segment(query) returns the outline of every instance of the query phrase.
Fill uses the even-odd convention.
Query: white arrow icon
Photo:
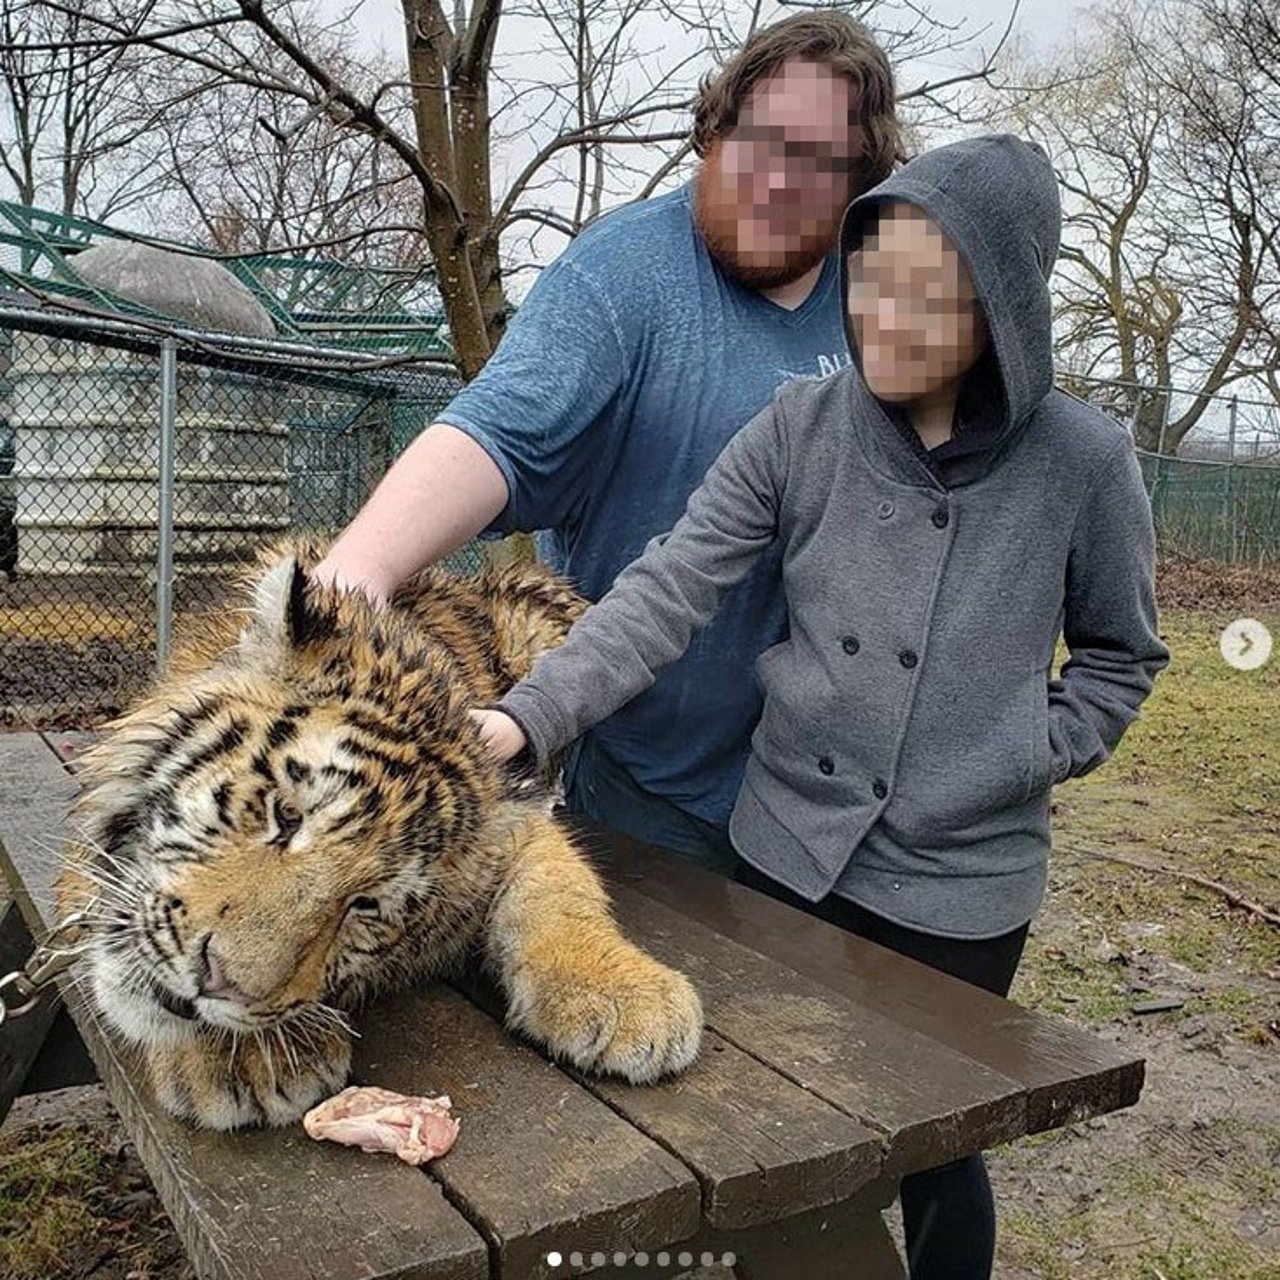
[[[1231,666],[1239,670],[1253,670],[1261,667],[1269,660],[1272,649],[1272,637],[1266,626],[1258,620],[1251,618],[1238,618],[1229,624],[1220,634],[1219,647],[1224,660]]]

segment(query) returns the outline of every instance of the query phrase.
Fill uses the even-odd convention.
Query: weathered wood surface
[[[1142,1064],[1061,1021],[1031,1014],[660,851],[593,830],[587,836],[627,936],[688,974],[702,993],[708,1024],[703,1055],[684,1076],[642,1089],[563,1068],[503,1029],[501,995],[479,974],[379,1001],[367,1012],[356,1049],[354,1079],[408,1092],[449,1093],[463,1122],[458,1144],[426,1171],[309,1140],[300,1129],[208,1135],[166,1118],[74,988],[65,991],[73,1015],[202,1276],[537,1278],[570,1273],[547,1262],[547,1253],[608,1256],[608,1274],[672,1275],[681,1251],[737,1252],[741,1278],[824,1273],[861,1257],[867,1278],[902,1275],[877,1209],[890,1201],[898,1176],[1068,1119],[1130,1104],[1141,1086]],[[89,735],[0,736],[0,849],[28,922],[39,937],[51,919],[53,878],[76,754]],[[612,1264],[617,1252],[648,1254],[645,1269]]]
[[[764,1223],[847,1198],[876,1179],[882,1170],[883,1150],[879,1135],[708,1029],[700,1059],[681,1076],[642,1089],[568,1069],[563,1070],[622,1117],[678,1156],[695,1174],[701,1187],[703,1221],[727,1231]],[[499,1019],[504,1000],[492,984],[472,971],[458,979],[457,987]]]
[[[80,752],[102,738],[103,734],[88,731],[70,730],[49,730],[40,732],[40,737],[67,767],[74,773],[76,758]]]
[[[356,1080],[407,1093],[448,1093],[461,1119],[459,1139],[448,1155],[430,1166],[451,1201],[461,1206],[491,1242],[497,1274],[533,1278],[557,1274],[544,1261],[549,1250],[650,1250],[694,1234],[700,1222],[699,1186],[688,1167],[531,1049],[509,1037],[499,1024],[453,989],[437,988],[380,1001],[365,1019],[353,1069]],[[352,1168],[369,1158],[349,1151]]]
[[[890,1018],[902,1028],[913,1030],[1018,1084],[1026,1091],[1026,1133],[1032,1133],[1132,1105],[1141,1093],[1145,1060],[1058,1017],[1034,1012],[930,968],[677,857],[581,822],[577,828],[611,887],[626,885],[704,924],[714,932],[781,963],[853,1001],[859,1008]]]
[[[898,1176],[1012,1139],[1024,1133],[1025,1093],[1019,1084],[876,1012],[857,1005],[789,968],[719,934],[627,885],[613,885],[615,907],[627,933],[659,958],[685,972],[702,993],[708,1026],[772,1069],[883,1136],[885,1151],[883,1172]]]
[[[0,1124],[4,1120],[30,1071],[40,1054],[49,1032],[57,1017],[59,1008],[56,992],[47,991],[40,998],[39,1003],[24,1014],[13,1018],[0,1028]],[[0,899],[0,976],[19,970],[33,951],[34,944],[26,922],[17,906],[12,902]],[[13,994],[9,991],[8,998],[13,1003]]]

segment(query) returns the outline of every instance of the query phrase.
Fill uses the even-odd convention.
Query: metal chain
[[[0,978],[0,1028],[8,1019],[17,1017],[27,1012],[35,1006],[44,987],[71,965],[80,954],[79,950],[63,945],[69,940],[66,935],[76,932],[89,916],[99,900],[95,897],[84,907],[64,917],[53,928],[43,944],[39,945],[21,969],[9,973]],[[6,991],[14,992],[19,1003],[11,1005],[5,998]]]

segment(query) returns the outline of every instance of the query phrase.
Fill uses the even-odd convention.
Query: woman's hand
[[[468,713],[476,722],[483,742],[495,760],[504,764],[520,753],[527,745],[526,737],[515,720],[504,713],[494,710],[472,710]]]

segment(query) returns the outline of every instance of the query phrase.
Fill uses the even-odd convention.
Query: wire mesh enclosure
[[[1139,457],[1153,510],[1153,516],[1162,548],[1188,556],[1221,561],[1226,563],[1259,565],[1280,560],[1280,466],[1251,463],[1204,462],[1143,452]]]
[[[1066,388],[1123,422],[1138,441],[1138,452],[1161,549],[1185,557],[1219,561],[1234,565],[1259,565],[1280,560],[1280,404],[1236,395],[1201,396],[1171,387],[1155,387],[1095,378],[1064,377]],[[1172,419],[1194,408],[1197,415],[1193,429],[1184,434],[1175,451],[1164,438]],[[1142,448],[1142,439],[1154,440],[1155,448]]]
[[[433,356],[386,355],[274,340],[214,337],[126,316],[115,319],[3,306],[0,298],[0,725],[69,726],[95,724],[129,704],[166,658],[170,635],[186,621],[230,607],[241,572],[263,546],[293,533],[332,537],[354,516],[393,460],[450,400],[460,385],[452,365]],[[1280,560],[1280,468],[1255,448],[1247,461],[1192,460],[1139,451],[1162,550],[1238,564]],[[480,544],[472,542],[448,561],[455,572],[472,572],[486,559]]]
[[[295,344],[211,338],[73,317],[0,312],[0,713],[10,724],[85,724],[114,713],[140,692],[165,654],[172,627],[195,613],[227,609],[239,572],[265,543],[299,532],[330,538],[352,518],[394,458],[450,399],[460,384],[451,365],[437,359],[372,358]],[[452,558],[451,567],[466,573],[483,561],[480,545],[471,543]]]

